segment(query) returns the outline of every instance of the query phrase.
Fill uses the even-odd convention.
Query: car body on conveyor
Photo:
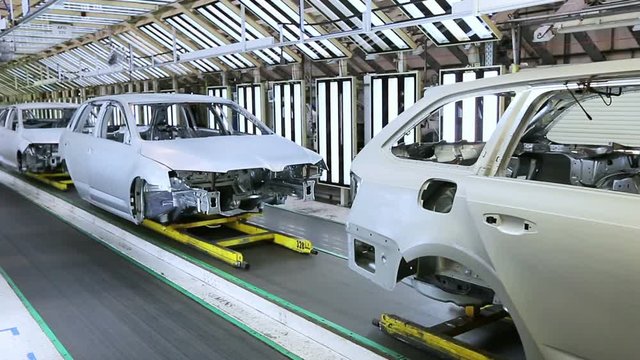
[[[637,357],[640,346],[635,336],[640,330],[638,259],[640,255],[640,121],[640,60],[631,60],[536,69],[515,74],[428,89],[423,99],[392,122],[362,150],[353,163],[352,184],[356,193],[347,226],[349,237],[349,267],[388,290],[403,280],[428,297],[461,305],[502,304],[514,320],[529,359],[627,359]],[[443,121],[441,114],[452,109],[446,107],[464,99],[486,101],[491,96],[508,97],[510,102],[490,136],[458,141],[447,133],[433,135],[432,121]]]
[[[67,103],[44,103],[28,103],[6,106],[0,109],[0,161],[7,166],[23,171],[35,173],[60,171],[62,165],[58,151],[58,145],[60,136],[68,124],[79,104]]]
[[[166,223],[191,215],[235,215],[259,210],[264,203],[279,204],[290,194],[305,198],[313,198],[314,184],[324,167],[323,159],[317,154],[273,133],[253,115],[230,100],[200,95],[166,94],[127,94],[95,98],[84,103],[62,137],[62,152],[70,174],[81,197],[99,207],[137,223],[150,219]]]

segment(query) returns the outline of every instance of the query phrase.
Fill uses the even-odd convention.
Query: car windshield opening
[[[157,103],[153,104],[132,104],[132,112],[135,118],[138,132],[143,140],[154,141],[221,136],[248,136],[265,135],[273,133],[259,120],[246,110],[232,103]]]
[[[76,109],[75,107],[71,108],[46,108],[28,109],[22,110],[23,128],[65,128],[69,123]]]

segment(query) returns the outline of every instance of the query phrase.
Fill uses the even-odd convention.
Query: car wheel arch
[[[490,264],[458,247],[435,243],[423,243],[408,249],[402,252],[402,260],[400,265],[397,270],[398,282],[400,280],[403,263],[409,263],[420,258],[427,257],[441,257],[455,261],[479,275],[482,280],[486,282],[500,300],[503,305],[508,311],[516,326],[519,335],[525,349],[527,359],[539,359],[543,358],[541,353],[526,325],[520,315],[516,307],[503,284],[498,277]]]
[[[131,216],[133,220],[137,225],[141,224],[144,219],[144,214],[140,215],[138,212],[136,201],[138,185],[142,187],[141,190],[143,190],[146,182],[145,179],[137,175],[131,182],[130,188],[131,210]],[[143,198],[140,198],[140,201],[144,201]],[[144,207],[142,211],[144,212]],[[144,204],[140,205],[144,206]]]

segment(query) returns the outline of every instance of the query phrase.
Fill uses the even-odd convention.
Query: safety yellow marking
[[[274,235],[269,233],[264,234],[248,235],[244,236],[240,236],[219,241],[216,242],[216,245],[224,247],[230,247],[248,244],[268,240],[273,240]]]
[[[399,319],[389,314],[382,314],[380,320],[380,328],[392,336],[396,336],[400,338],[404,337],[408,337],[431,348],[446,354],[454,359],[467,360],[491,360],[491,357],[466,347],[458,343],[429,332],[425,329],[416,325]]]
[[[240,252],[230,249],[231,247],[255,243],[263,241],[270,241],[278,245],[303,254],[313,253],[313,244],[309,240],[294,238],[283,234],[275,233],[259,227],[248,224],[244,221],[255,214],[244,214],[230,217],[220,217],[186,223],[171,224],[166,226],[150,220],[144,220],[142,224],[147,227],[172,239],[200,250],[235,267],[247,267],[248,264],[244,262],[243,256]],[[200,239],[180,230],[190,229],[209,226],[224,226],[246,234],[220,240],[212,243]]]
[[[33,173],[27,172],[24,174],[29,177],[44,183],[53,187],[59,190],[64,191],[68,190],[69,185],[73,184],[73,181],[69,177],[69,173]],[[63,180],[56,180],[56,178],[63,178]]]
[[[170,238],[179,242],[193,247],[206,253],[231,265],[237,267],[242,267],[245,265],[243,255],[239,252],[210,243],[200,240],[192,236],[188,235],[176,230],[170,226],[165,226],[150,220],[144,220],[143,225]]]
[[[243,220],[248,218],[248,215],[242,215],[238,216],[228,217],[223,217],[193,222],[187,223],[182,223],[174,224],[170,225],[171,228],[176,229],[187,229],[208,226],[224,225],[230,222],[235,222]]]
[[[297,252],[304,254],[310,254],[313,250],[313,245],[311,241],[292,237],[286,235],[275,233],[271,233],[273,236],[273,242],[276,244]],[[225,226],[247,234],[258,234],[269,233],[267,230],[241,222],[235,222],[226,224]]]

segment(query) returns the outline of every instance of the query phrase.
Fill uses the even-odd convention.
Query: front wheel
[[[17,169],[19,173],[24,174],[26,171],[27,170],[24,164],[23,157],[22,153],[18,152],[17,155],[16,161],[17,167]]]
[[[132,185],[131,198],[131,203],[132,213],[134,220],[137,224],[141,224],[144,219],[144,191],[145,181],[137,177]]]

